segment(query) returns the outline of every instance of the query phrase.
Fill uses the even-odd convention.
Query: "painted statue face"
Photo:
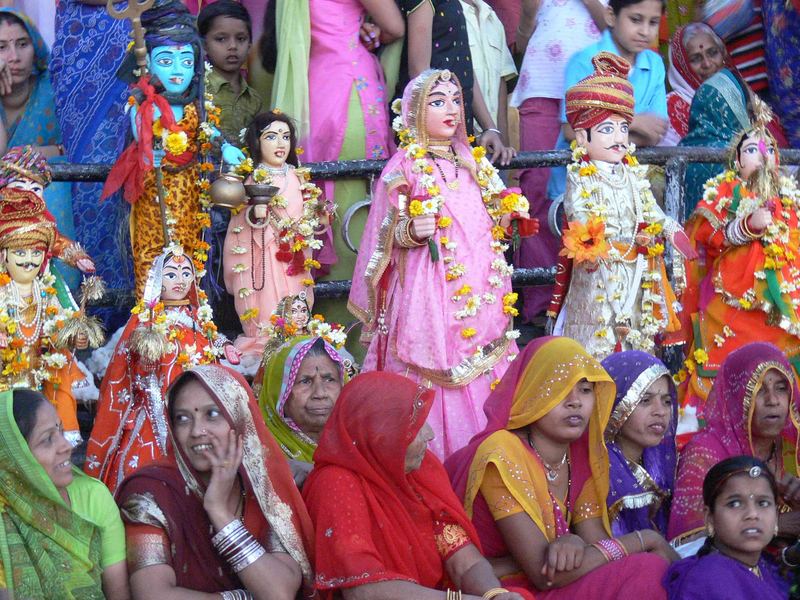
[[[169,301],[182,300],[188,295],[194,280],[194,272],[191,261],[185,256],[173,257],[168,259],[163,269],[161,299]]]
[[[12,280],[19,284],[26,285],[30,284],[39,274],[45,259],[45,253],[44,249],[28,248],[20,249],[2,249],[2,262],[5,268]]]
[[[624,117],[617,115],[611,115],[606,119],[590,129],[590,136],[585,129],[576,131],[575,133],[578,144],[586,148],[590,159],[616,164],[621,162],[628,149],[629,139],[629,122]]]
[[[281,121],[274,121],[265,127],[260,136],[260,142],[261,162],[266,164],[274,168],[280,168],[286,163],[291,146],[291,132],[288,124]]]
[[[304,300],[299,297],[292,302],[290,309],[290,317],[291,323],[299,329],[304,329],[308,323],[309,319],[309,310],[308,306]]]
[[[26,177],[20,177],[9,182],[5,187],[9,189],[16,189],[24,191],[32,191],[41,198],[44,192],[45,186],[36,181]]]
[[[195,59],[194,51],[191,45],[179,45],[177,46],[159,46],[152,49],[149,58],[149,67],[153,75],[157,77],[167,92],[175,94],[183,94],[188,88],[194,75]]]
[[[724,63],[724,55],[722,51],[718,46],[712,35],[707,32],[701,32],[691,38],[684,45],[689,61],[690,67],[701,81],[705,81],[721,69]]]
[[[6,22],[2,22],[0,26],[0,58],[8,64],[13,87],[19,85],[27,81],[33,73],[35,50],[31,39],[25,28],[19,24]]]
[[[462,95],[457,85],[451,81],[446,81],[435,84],[430,91],[426,99],[427,105],[426,109],[425,126],[428,138],[432,140],[448,140],[455,135],[460,122]]]
[[[754,132],[746,137],[742,143],[737,156],[738,170],[740,175],[743,179],[747,179],[754,173],[766,164],[771,169],[776,168],[776,151],[772,140],[763,138]]]

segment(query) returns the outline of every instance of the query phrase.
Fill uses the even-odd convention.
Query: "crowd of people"
[[[125,1],[55,0],[55,15],[26,0],[0,0],[0,599],[110,598],[443,600],[800,598],[800,190],[795,172],[781,165],[781,149],[800,146],[800,97],[796,88],[800,2],[755,0],[730,11],[731,3],[684,0],[153,0],[148,7]],[[728,164],[690,163],[685,177],[686,215],[665,213],[659,168],[638,163],[637,146],[728,147]],[[385,158],[379,178],[316,180],[302,163]],[[516,150],[572,149],[567,166],[507,171]],[[53,182],[51,164],[102,163],[112,167],[105,183]],[[556,267],[555,285],[512,289],[515,267]],[[314,297],[315,282],[351,279],[348,300]],[[133,305],[91,306],[109,292],[134,295]],[[84,422],[78,399],[91,400],[91,423]]]

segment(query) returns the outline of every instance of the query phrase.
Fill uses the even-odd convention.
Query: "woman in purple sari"
[[[695,555],[673,563],[662,581],[670,600],[778,600],[787,597],[787,586],[775,576],[773,568],[761,554],[778,530],[778,488],[775,478],[766,463],[752,456],[733,456],[715,465],[708,473],[703,482],[703,496],[706,512],[705,520],[709,536],[701,549]]]
[[[664,536],[666,533],[677,458],[675,435],[677,420],[677,405],[676,390],[668,371],[660,360],[649,354],[639,351],[627,351],[613,354],[601,363],[616,384],[616,396],[605,435],[610,465],[610,486],[607,502],[612,533],[616,536],[647,529],[655,529]]]

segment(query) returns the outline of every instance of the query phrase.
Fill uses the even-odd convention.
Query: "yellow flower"
[[[422,204],[420,200],[414,199],[409,203],[408,208],[409,215],[413,217],[419,216],[423,214],[423,208]]]
[[[740,298],[738,301],[739,304],[743,309],[748,310],[752,307],[752,303],[748,300],[745,298]]]
[[[486,151],[484,147],[480,146],[477,146],[472,149],[472,153],[474,158],[476,162],[480,162],[486,155]]]
[[[648,247],[648,255],[651,257],[656,257],[662,255],[664,251],[664,245],[660,243],[657,243],[652,246]]]
[[[688,377],[688,373],[686,369],[681,369],[673,376],[673,380],[675,384],[679,385],[685,381]]]
[[[310,278],[306,278],[302,280],[301,283],[304,286],[309,287],[314,285],[314,281]]]
[[[445,228],[449,227],[452,223],[452,218],[447,216],[441,216],[439,219],[438,223],[438,227],[441,228]]]
[[[504,228],[498,225],[492,227],[491,233],[493,240],[498,241],[503,240],[506,236],[506,232]]]
[[[469,328],[465,328],[461,330],[461,334],[462,338],[467,339],[471,338],[472,337],[477,333],[475,329],[470,327]]]
[[[660,223],[652,223],[645,228],[644,231],[652,236],[657,236],[663,231],[663,227]]]
[[[309,270],[312,268],[318,269],[322,267],[321,266],[320,262],[312,258],[305,259],[304,266],[305,270]]]
[[[161,123],[161,118],[154,120],[152,128],[154,137],[158,137],[159,138],[162,136],[163,132],[163,127]]]
[[[702,365],[706,363],[709,358],[707,353],[704,349],[700,348],[695,350],[693,354],[694,359],[697,364]]]
[[[490,386],[490,390],[492,390],[493,391],[499,384],[501,380],[498,378],[497,378],[491,382]]]
[[[472,290],[471,286],[467,284],[463,284],[456,293],[456,295],[461,296],[463,296],[469,294]]]
[[[518,293],[514,292],[508,292],[503,297],[503,304],[508,305],[512,305],[516,303],[518,299]]]
[[[597,166],[592,163],[588,163],[587,165],[579,168],[579,175],[583,177],[584,176],[589,176],[597,174]]]
[[[171,131],[166,137],[164,141],[164,148],[171,154],[176,156],[185,153],[188,149],[188,137],[185,131]]]
[[[259,309],[254,307],[246,310],[241,316],[240,320],[244,322],[245,321],[257,318],[259,314]]]

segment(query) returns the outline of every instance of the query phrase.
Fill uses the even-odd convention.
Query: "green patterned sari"
[[[751,125],[747,110],[745,92],[735,77],[727,68],[724,68],[712,76],[697,89],[691,105],[688,134],[680,141],[679,146],[704,146],[718,148],[728,148],[735,136]],[[702,197],[704,183],[724,170],[726,165],[711,163],[690,163],[687,168],[685,183],[686,219],[691,215],[695,207]]]
[[[12,391],[0,392],[0,558],[2,565],[0,583],[8,590],[10,598],[59,600],[66,599],[92,600],[104,598],[101,585],[100,546],[100,532],[96,526],[76,515],[67,505],[43,468],[33,456],[14,419],[13,412]],[[75,477],[85,476],[75,468]]]

